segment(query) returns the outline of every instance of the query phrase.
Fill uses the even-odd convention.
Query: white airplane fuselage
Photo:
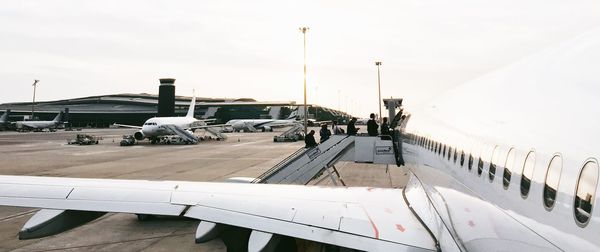
[[[422,218],[438,215],[430,220],[430,228],[439,230],[438,238],[454,236],[454,243],[469,251],[481,251],[505,248],[514,251],[551,250],[576,251],[600,251],[600,215],[598,194],[600,135],[600,121],[597,116],[600,112],[600,79],[597,74],[600,64],[600,29],[574,39],[559,47],[545,50],[539,54],[465,84],[437,98],[422,109],[411,112],[411,118],[407,125],[404,149],[404,156],[407,166],[420,182],[407,185],[410,203],[417,202],[416,195],[428,195],[433,207],[413,207]]]
[[[178,127],[182,129],[188,129],[195,126],[200,126],[207,125],[202,121],[198,120],[192,117],[156,117],[149,119],[145,122],[140,131],[136,132],[134,135],[136,139],[141,140],[145,138],[149,138],[149,139],[173,134],[171,131],[162,126],[167,125],[173,125]]]
[[[250,126],[256,129],[264,129],[269,131],[273,128],[282,127],[287,127],[298,122],[294,119],[286,119],[282,120],[274,119],[235,119],[227,121],[225,125],[231,127],[236,131],[245,130],[249,130]]]
[[[37,129],[56,128],[60,123],[61,122],[53,121],[18,121],[16,122],[15,123],[17,128],[26,128]]]

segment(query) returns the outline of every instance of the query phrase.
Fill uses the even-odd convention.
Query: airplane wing
[[[122,124],[118,124],[114,123],[113,126],[121,127],[126,128],[142,129],[142,126],[128,125]]]
[[[222,128],[226,126],[225,124],[217,124],[213,125],[203,125],[193,126],[188,129],[198,129],[215,128]]]
[[[25,126],[23,127],[31,128],[33,129],[38,128],[37,125],[29,123],[25,121],[24,122],[20,122],[18,123],[22,126],[21,127]]]
[[[28,221],[20,234],[22,238],[34,238],[58,233],[73,227],[60,223],[72,223],[76,220],[83,224],[106,212],[183,216],[200,220],[197,235],[206,231],[206,224],[222,224],[251,229],[249,247],[274,235],[281,235],[366,251],[435,251],[435,243],[426,230],[412,213],[403,198],[403,193],[401,189],[353,188],[335,188],[289,185],[249,184],[196,182],[124,180],[63,178],[20,176],[0,176],[0,205],[43,208]],[[47,231],[52,226],[54,233]]]
[[[213,119],[215,118],[211,119],[203,119],[197,120],[205,123],[209,123],[217,121],[217,119]]]

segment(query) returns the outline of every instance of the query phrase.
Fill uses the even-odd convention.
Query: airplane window
[[[454,148],[454,152],[453,156],[454,158],[453,159],[455,165],[457,161],[457,148]]]
[[[461,150],[460,166],[462,167],[464,164],[465,159],[465,155],[464,151]]]
[[[553,207],[555,202],[557,191],[558,185],[559,187],[560,176],[562,168],[562,160],[561,156],[555,155],[550,162],[547,172],[545,180],[545,184],[543,192],[544,205],[546,206],[547,210],[551,210]]]
[[[479,157],[478,162],[478,168],[477,172],[479,176],[481,176],[483,169],[484,163],[481,157]]]
[[[497,165],[499,162],[500,155],[499,154],[499,150],[498,146],[496,146],[493,151],[491,160],[490,161],[489,172],[489,176],[490,182],[493,182],[495,176]]]
[[[436,141],[434,144],[434,153],[437,153],[438,149],[438,144]]]
[[[442,148],[442,144],[440,143],[438,147],[438,153],[436,154],[441,155]]]
[[[594,161],[588,161],[584,166],[581,171],[578,181],[576,189],[576,195],[574,204],[574,208],[575,218],[578,224],[583,227],[588,223],[591,217],[592,209],[593,205],[593,201],[595,197],[595,193],[598,182],[598,164]]]
[[[531,183],[532,178],[535,165],[535,152],[531,151],[527,156],[527,157],[523,166],[522,174],[521,179],[521,194],[523,198],[527,197],[530,189]]]
[[[448,153],[447,157],[450,162],[451,159],[452,151],[452,147],[449,147],[448,149]]]
[[[503,179],[503,183],[504,189],[508,189],[510,182],[512,174],[512,171],[514,167],[516,156],[515,152],[513,148],[512,147],[507,155],[507,158],[504,165]]]
[[[472,154],[469,154],[468,167],[469,172],[471,170],[473,165],[473,160],[474,162]]]
[[[442,155],[444,159],[446,155],[446,145],[443,145],[443,148]]]

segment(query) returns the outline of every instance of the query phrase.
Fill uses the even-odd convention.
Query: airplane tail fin
[[[190,106],[187,113],[186,117],[194,117],[195,106],[196,102],[195,91],[194,94],[190,104]]]
[[[60,122],[62,117],[63,112],[61,112],[63,111],[59,112],[57,116],[52,120],[55,122]]]
[[[290,120],[291,119],[297,119],[298,117],[298,110],[295,110],[291,112],[291,113],[286,119]]]
[[[8,117],[10,113],[10,110],[6,110],[4,114],[0,117],[0,123],[3,123],[8,122]]]

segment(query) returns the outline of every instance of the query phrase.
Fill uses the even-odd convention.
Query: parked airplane
[[[227,138],[216,129],[223,127],[219,125],[207,125],[206,122],[214,120],[199,120],[194,117],[195,102],[196,100],[195,95],[192,99],[186,116],[182,117],[154,117],[149,119],[141,126],[137,126],[118,124],[115,126],[139,129],[134,135],[135,139],[139,141],[146,139],[149,139],[153,144],[159,142],[164,137],[171,135],[178,135],[184,142],[195,143],[198,141],[197,137],[192,132],[197,129],[203,129],[214,135],[219,139]]]
[[[52,121],[19,121],[15,122],[16,129],[19,131],[26,131],[30,130],[37,131],[41,131],[45,129],[47,129],[50,131],[56,131],[56,130],[60,125],[64,125],[65,122],[62,121],[63,112],[61,110]]]
[[[367,118],[357,118],[357,122],[356,120],[355,125],[367,125],[367,122],[371,119]]]
[[[251,132],[255,132],[260,130],[264,132],[272,132],[274,128],[280,128],[293,126],[301,122],[296,120],[298,114],[294,111],[287,119],[280,120],[276,119],[233,119],[226,122],[225,127],[233,129],[231,130],[237,132],[244,131]]]
[[[94,219],[106,212],[113,212],[184,216],[201,220],[196,235],[198,243],[217,236],[219,223],[251,230],[248,247],[249,251],[257,251],[281,239],[298,238],[300,242],[311,241],[357,250],[376,251],[600,251],[600,211],[594,209],[598,202],[600,131],[600,100],[598,96],[600,77],[596,74],[600,66],[600,30],[595,30],[539,54],[460,86],[438,97],[421,109],[411,111],[410,121],[405,122],[404,142],[401,151],[405,160],[409,181],[404,189],[363,188],[335,188],[285,185],[115,180],[9,176],[0,176],[0,205],[45,208],[28,221],[21,233],[25,239],[38,228],[56,228],[65,219],[82,223]]]

